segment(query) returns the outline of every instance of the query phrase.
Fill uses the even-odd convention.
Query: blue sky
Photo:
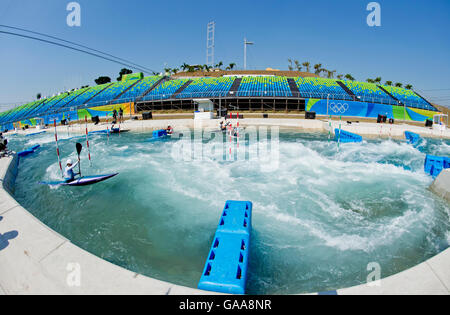
[[[379,0],[381,7],[381,27],[368,27],[366,6],[371,1],[351,0],[280,1],[254,0],[203,1],[99,0],[77,0],[81,7],[81,27],[69,27],[66,23],[68,0],[0,0],[0,23],[34,30],[80,43],[132,61],[160,72],[165,66],[174,67],[186,62],[192,64],[205,63],[206,25],[211,20],[216,21],[216,61],[234,62],[243,67],[243,37],[255,42],[248,52],[248,68],[253,69],[277,68],[287,69],[289,58],[316,63],[322,63],[324,67],[345,74],[350,72],[358,81],[381,76],[384,80],[413,84],[415,89],[443,104],[450,105],[450,0]],[[0,64],[2,72],[0,79],[0,104],[30,101],[40,92],[46,95],[87,84],[94,85],[94,80],[101,74],[116,78],[121,66],[107,61],[43,43],[0,34]]]

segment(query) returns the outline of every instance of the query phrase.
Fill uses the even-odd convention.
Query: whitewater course
[[[76,142],[80,145],[81,175],[119,174],[94,185],[75,187],[47,184],[62,181],[55,140],[55,128],[4,133],[9,149],[19,153],[0,158],[0,294],[216,294],[220,292],[254,294],[298,294],[319,292],[323,294],[450,294],[450,170],[436,164],[436,157],[450,157],[450,132],[402,124],[348,123],[339,121],[288,119],[241,119],[238,135],[218,132],[218,119],[196,123],[191,119],[176,120],[126,121],[121,127],[121,133],[107,134],[105,123],[87,125],[89,133],[86,140],[84,124],[57,127],[59,157],[64,169],[67,159],[78,160]],[[175,129],[172,137],[159,130],[169,125]],[[407,140],[405,130],[412,133]]]

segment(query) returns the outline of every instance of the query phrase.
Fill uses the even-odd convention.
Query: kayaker
[[[221,121],[220,124],[220,129],[221,131],[225,131],[226,129],[226,124],[225,126],[223,121]]]
[[[173,128],[169,125],[167,129],[166,130],[167,134],[169,135],[173,134]]]
[[[68,159],[66,163],[66,167],[64,173],[64,179],[66,182],[70,182],[74,180],[76,175],[79,175],[79,173],[75,173],[73,170],[78,164],[78,160],[74,165],[71,159]]]

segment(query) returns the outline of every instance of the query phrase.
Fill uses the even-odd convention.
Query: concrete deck
[[[417,133],[426,138],[435,138],[450,139],[450,128],[443,131],[404,123],[388,124],[381,124],[366,122],[362,122],[349,124],[344,120],[341,122],[334,120],[331,123],[331,131],[340,126],[344,130],[355,133],[367,138],[384,138],[405,139],[404,134],[405,131],[411,131]],[[330,128],[328,120],[324,119],[309,120],[296,118],[271,118],[267,119],[259,118],[246,118],[239,121],[241,126],[279,126],[283,128],[294,128],[307,131],[328,132]],[[168,124],[175,128],[175,132],[179,128],[193,128],[195,122],[192,118],[180,119],[161,119],[161,116],[156,120],[127,120],[120,128],[136,132],[148,132],[156,129],[167,128]],[[66,126],[57,126],[58,134],[65,135],[70,131],[70,134],[77,135],[85,133],[85,125],[82,123],[78,125],[71,125],[70,129]],[[217,129],[219,124],[219,120],[208,120],[200,122],[203,128],[208,128]],[[97,125],[90,123],[88,125],[88,130],[92,131],[105,130],[108,125],[103,122]],[[19,129],[18,134],[28,134],[37,132],[34,128],[23,131]],[[55,129],[49,128],[46,132],[53,134]],[[11,131],[5,135],[7,136],[12,133]],[[231,121],[235,125],[236,120]]]
[[[409,269],[398,274],[382,279],[378,286],[370,286],[366,284],[349,288],[337,290],[337,295],[450,295],[450,249],[447,250],[423,263]]]
[[[69,241],[43,224],[17,203],[10,195],[14,188],[14,182],[17,170],[16,157],[0,158],[0,218],[0,235],[8,233],[13,237],[3,249],[0,243],[0,294],[173,294],[177,295],[216,294],[180,286],[149,278],[124,269],[99,258],[74,245]],[[339,294],[343,295],[364,294],[450,294],[450,249],[447,250],[425,262],[408,270],[381,280],[380,286],[363,285],[335,291]],[[365,123],[342,126],[344,130],[368,136],[379,137],[393,137],[404,138],[403,134],[406,129],[425,136],[450,138],[450,130],[443,133],[433,132],[427,128],[404,125],[382,125]],[[241,125],[275,125],[283,127],[293,127],[307,130],[328,131],[328,122],[319,120],[279,119],[245,119],[240,121]],[[192,119],[179,120],[129,121],[125,123],[124,129],[136,131],[147,131],[158,128],[163,128],[170,124],[174,127],[192,127],[194,123]],[[73,285],[74,266],[80,266],[80,286]],[[72,133],[84,133],[84,125],[72,128]],[[89,131],[105,129],[106,125],[94,126],[90,124]],[[217,121],[204,122],[203,126],[217,127]],[[67,132],[67,127],[58,127],[59,132]],[[339,122],[332,122],[332,128],[339,128]],[[48,133],[54,133],[51,128]]]

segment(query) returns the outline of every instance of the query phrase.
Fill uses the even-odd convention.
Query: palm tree
[[[342,80],[343,79],[343,75],[342,74],[338,74],[340,75],[337,75],[337,79]]]
[[[310,62],[305,62],[302,64],[305,68],[306,66],[306,70],[309,74],[310,70]]]
[[[181,69],[183,69],[183,71],[187,71],[185,70],[189,69],[189,65],[187,63],[183,63],[181,66]]]
[[[302,69],[302,68],[299,61],[298,60],[294,60],[294,63],[297,69],[297,71],[301,71]]]
[[[395,83],[395,87],[397,87],[402,88],[403,84],[401,83]]]
[[[354,81],[355,79],[352,75],[348,74],[347,75],[346,73],[345,78],[350,81]]]
[[[172,69],[170,68],[164,68],[164,70],[165,74],[169,74],[170,76]]]
[[[406,84],[408,85],[405,85],[405,88],[409,90],[412,90],[413,88],[414,87],[410,84]]]
[[[381,83],[382,79],[381,77],[377,77],[374,81],[374,83]]]
[[[368,78],[367,80],[366,78],[366,82],[371,83],[375,83],[375,80],[373,79]]]
[[[322,69],[322,64],[316,64],[314,65],[315,73],[316,75],[320,75],[320,73],[325,69]]]
[[[289,71],[293,71],[294,70],[293,65],[293,63],[291,59],[288,59],[289,64],[288,67]]]
[[[37,98],[39,100],[40,100],[42,96],[41,93],[37,93],[36,99]]]
[[[216,68],[221,70],[222,65],[223,67],[223,63],[221,60],[219,63],[215,65],[215,69]]]
[[[178,68],[174,68],[173,70],[172,68],[172,73],[175,74],[180,70]]]
[[[236,65],[236,63],[230,63],[229,66],[230,70],[234,70],[233,69]]]
[[[386,81],[385,84],[387,86],[392,86],[393,84],[393,82],[391,81]]]
[[[336,70],[331,71],[329,70],[325,70],[327,73],[327,78],[330,79],[334,78],[334,74],[336,73]]]

